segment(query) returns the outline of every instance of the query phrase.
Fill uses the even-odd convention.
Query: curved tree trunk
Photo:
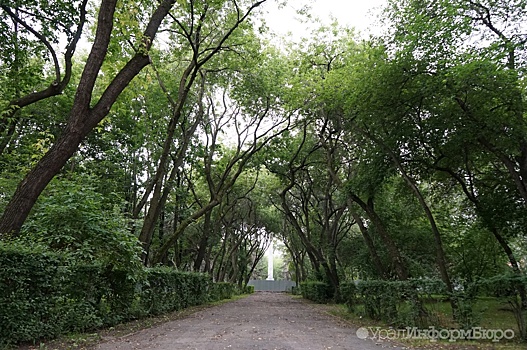
[[[394,266],[397,277],[401,280],[407,280],[409,277],[409,273],[399,250],[394,241],[386,229],[383,222],[374,209],[372,200],[370,199],[369,203],[366,203],[353,193],[350,193],[350,198],[364,210],[371,221],[386,247],[389,256]]]
[[[478,214],[482,218],[485,225],[491,232],[502,248],[508,259],[514,273],[519,276],[523,276],[523,272],[517,259],[516,258],[512,249],[507,241],[500,233],[493,223],[487,219],[484,213],[485,211],[482,207],[476,195],[470,191],[462,177],[457,174],[451,169],[435,166],[436,170],[444,172],[448,174],[459,183],[463,191],[467,197],[474,205]],[[518,286],[518,293],[520,297],[523,310],[527,310],[527,289],[523,286]]]
[[[194,262],[193,270],[198,273],[200,270],[207,251],[209,238],[213,229],[211,219],[212,211],[208,211],[205,215],[204,219],[203,230],[198,247],[198,252]]]
[[[0,234],[18,235],[22,226],[38,198],[47,185],[62,168],[74,153],[82,141],[108,113],[120,94],[137,74],[150,63],[149,56],[143,51],[139,51],[119,72],[108,86],[95,106],[91,108],[93,90],[101,67],[105,58],[113,29],[113,20],[117,0],[103,0],[99,10],[97,28],[93,45],[80,80],[66,127],[61,135],[46,154],[26,176],[18,186],[0,219]],[[151,46],[154,38],[161,23],[176,0],[165,0],[158,7],[153,14],[144,33],[144,45],[147,51]]]
[[[384,267],[375,247],[372,239],[360,216],[354,211],[350,210],[351,214],[358,225],[371,257],[376,271],[379,276],[383,279],[387,279],[388,275]]]

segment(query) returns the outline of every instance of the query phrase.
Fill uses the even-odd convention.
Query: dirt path
[[[197,312],[185,318],[169,322],[119,338],[109,339],[95,348],[100,350],[119,349],[128,349],[180,350],[187,349],[212,350],[220,349],[297,350],[321,349],[344,350],[379,350],[383,348],[401,349],[389,343],[377,344],[371,340],[358,339],[355,329],[299,299],[286,294],[258,292],[246,298]]]

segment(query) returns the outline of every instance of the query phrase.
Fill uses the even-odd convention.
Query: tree
[[[253,10],[264,1],[260,1],[250,5],[247,10],[243,11],[236,2],[221,2],[213,6],[209,4],[202,6],[191,6],[177,15],[171,33],[175,38],[182,37],[183,41],[179,46],[189,48],[181,52],[177,52],[176,57],[189,57],[188,65],[183,69],[175,93],[168,91],[161,80],[160,84],[165,90],[172,109],[172,115],[167,127],[167,135],[164,141],[162,151],[153,180],[154,186],[148,210],[139,238],[144,246],[146,263],[146,256],[155,227],[169,193],[170,189],[164,186],[165,177],[168,167],[169,155],[174,151],[172,173],[168,178],[169,183],[174,179],[177,169],[182,166],[191,140],[204,117],[205,112],[202,101],[206,84],[206,64],[217,55],[241,45],[239,32],[246,28],[238,28],[246,21]],[[185,111],[187,99],[198,76],[201,80],[200,87],[196,97],[198,108],[196,112]],[[179,128],[183,130],[178,134],[179,142],[174,146],[175,133]],[[218,15],[224,16],[222,22],[224,26],[218,26]],[[251,33],[244,34],[248,37]]]
[[[87,20],[87,0],[77,1],[59,1],[54,1],[52,5],[39,2],[21,2],[12,7],[7,4],[1,5],[0,20],[2,51],[2,76],[8,79],[2,83],[6,87],[0,105],[1,110],[0,119],[0,157],[10,142],[21,119],[16,116],[18,110],[51,97],[61,94],[67,86],[72,76],[73,56]],[[64,60],[61,65],[55,46],[59,41],[61,35],[65,37],[67,43],[64,49]],[[48,60],[52,70],[50,75],[53,81],[45,87],[44,81],[48,79],[42,72],[46,70],[43,61]],[[42,56],[42,60],[32,58]]]
[[[62,134],[48,151],[20,184],[5,209],[0,221],[0,233],[18,235],[22,225],[38,197],[50,181],[60,170],[75,151],[80,143],[93,128],[104,118],[119,95],[133,78],[149,63],[147,52],[151,46],[158,28],[174,2],[169,0],[162,3],[154,12],[144,32],[144,37],[139,39],[138,45],[144,49],[137,51],[134,55],[115,77],[97,102],[92,106],[92,96],[98,74],[105,58],[113,29],[113,19],[117,2],[113,0],[103,0],[99,8],[99,13],[97,21],[97,29],[91,51],[84,68],[77,90],[74,102],[66,125]]]
[[[118,97],[135,76],[146,66],[150,63],[149,51],[153,44],[158,30],[175,3],[175,0],[166,0],[162,2],[153,9],[141,35],[135,37],[135,42],[131,44],[135,51],[123,67],[118,71],[96,102],[93,99],[94,90],[100,70],[105,60],[114,30],[114,20],[117,0],[101,0],[97,21],[97,26],[91,50],[83,70],[69,117],[63,132],[46,154],[28,174],[18,187],[5,209],[0,221],[0,233],[17,235],[22,225],[39,195],[51,180],[60,170],[76,150],[79,144],[108,113]],[[241,21],[247,17],[253,9],[265,2],[265,0],[249,3],[247,11],[242,11],[237,2],[231,2],[235,9],[235,16]],[[216,51],[214,50],[207,55],[213,56]],[[180,89],[180,93],[184,94],[184,89]],[[195,52],[201,48],[195,47]],[[194,6],[192,1],[189,6]]]

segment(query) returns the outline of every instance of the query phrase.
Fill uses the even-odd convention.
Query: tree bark
[[[377,232],[385,245],[396,272],[397,276],[400,280],[407,280],[409,277],[409,273],[402,257],[395,243],[386,229],[381,219],[373,208],[373,203],[371,199],[366,203],[353,193],[350,193],[350,198],[364,210],[372,222],[375,227]]]
[[[62,134],[44,156],[19,184],[0,219],[0,235],[18,235],[23,224],[41,193],[52,179],[62,168],[74,153],[82,141],[108,113],[118,97],[135,76],[150,62],[148,55],[139,51],[120,71],[105,90],[96,105],[91,108],[92,93],[101,67],[105,58],[113,28],[113,18],[117,0],[102,0],[98,16],[97,29],[94,42],[79,83],[68,122]],[[152,16],[144,33],[144,45],[147,50],[151,47],[154,38],[161,23],[176,0],[166,0],[161,3]]]
[[[376,271],[379,276],[383,279],[387,279],[388,275],[377,252],[372,239],[369,233],[367,228],[366,228],[362,219],[356,212],[350,209],[351,214],[356,222],[362,235]]]
[[[211,233],[212,229],[211,221],[212,211],[208,211],[205,215],[204,219],[203,230],[198,247],[198,252],[194,262],[194,266],[193,270],[196,272],[199,272],[202,264],[205,257],[208,246],[209,237]]]

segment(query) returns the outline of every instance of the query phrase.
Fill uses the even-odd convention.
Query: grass
[[[196,312],[215,306],[221,305],[233,301],[245,298],[248,294],[241,295],[235,295],[230,299],[226,299],[207,303],[202,305],[190,307],[170,313],[162,315],[140,319],[128,322],[112,327],[95,331],[95,332],[76,334],[71,334],[54,340],[46,341],[42,341],[37,345],[21,345],[18,350],[70,350],[74,349],[79,350],[86,350],[94,348],[97,343],[109,338],[117,338],[132,334],[138,331],[171,321],[183,318]]]
[[[427,349],[448,349],[452,350],[469,349],[508,350],[525,350],[527,347],[527,343],[522,343],[516,338],[512,340],[501,340],[500,342],[459,340],[455,342],[443,341],[432,342],[426,339],[408,339],[402,338],[396,340],[403,346],[412,348]],[[506,302],[493,298],[479,298],[474,307],[474,314],[479,321],[478,324],[482,329],[513,329],[518,336],[518,330],[514,316],[510,307]],[[362,305],[358,305],[354,313],[350,313],[345,305],[335,304],[327,306],[327,312],[357,327],[391,330],[390,326],[384,323],[370,319],[364,316],[364,309]],[[425,303],[425,308],[436,316],[439,324],[435,329],[459,329],[452,319],[452,312],[449,302],[436,298]]]

